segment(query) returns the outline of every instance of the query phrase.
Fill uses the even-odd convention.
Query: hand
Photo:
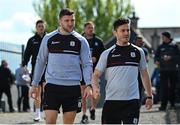
[[[153,103],[153,99],[148,99],[147,97],[145,105],[146,109],[146,110],[150,110],[152,107]]]
[[[159,66],[161,64],[159,63],[161,62],[157,61],[154,63]]]
[[[171,58],[171,56],[165,55],[164,58],[165,61],[169,61]]]
[[[32,86],[32,87],[29,92],[29,96],[34,99],[37,100],[38,100],[37,94],[38,92],[38,87],[36,86]]]
[[[83,99],[84,98],[88,99],[87,98],[91,96],[92,96],[92,88],[89,86],[87,86],[84,91]]]

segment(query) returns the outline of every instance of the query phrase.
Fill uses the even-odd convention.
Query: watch
[[[151,96],[147,96],[146,99],[153,99],[153,97]]]
[[[92,85],[90,84],[86,86],[88,87],[89,86],[92,90]]]

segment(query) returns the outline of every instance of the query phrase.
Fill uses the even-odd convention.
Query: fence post
[[[22,43],[21,48],[21,64],[22,64],[24,56],[24,45]]]

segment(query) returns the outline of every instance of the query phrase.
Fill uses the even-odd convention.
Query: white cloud
[[[33,13],[27,12],[17,12],[19,13],[15,13],[13,17],[13,20],[19,22],[21,22],[25,25],[30,27],[34,27],[36,20],[40,18],[39,17],[34,15]]]
[[[30,33],[27,32],[23,32],[25,33],[21,32],[22,33],[18,32],[14,33],[16,32],[8,32],[10,33],[4,32],[0,32],[0,42],[5,42],[18,44],[22,44],[26,45],[26,44],[28,40],[33,34],[34,33],[28,32]]]
[[[167,1],[161,0],[131,0],[132,4],[135,6],[135,10],[137,15],[140,19],[139,22],[139,26],[142,27],[171,27],[180,26],[179,20],[180,22],[180,15],[177,13],[180,13],[179,4],[180,6],[180,1],[178,0],[165,0]]]
[[[35,23],[39,17],[34,15],[33,13],[27,12],[16,12],[8,19],[0,21],[0,41],[14,42],[18,44],[18,43],[22,44],[26,44],[27,40],[31,35],[32,37],[32,30],[34,29],[35,25]]]
[[[20,32],[23,30],[21,29],[27,28],[27,30],[32,29],[34,29],[36,20],[40,18],[39,17],[34,15],[33,13],[27,12],[18,12],[14,13],[10,19],[0,21],[0,25],[1,29],[0,28],[1,33],[3,30],[3,32],[10,31]],[[16,25],[20,26],[22,28],[17,28]]]

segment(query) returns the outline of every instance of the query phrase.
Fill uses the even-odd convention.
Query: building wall
[[[147,40],[152,46],[153,50],[156,50],[159,44],[162,43],[161,34],[161,33],[165,31],[169,31],[174,39],[175,41],[180,40],[180,27],[165,27],[163,28],[139,28],[144,36]]]

